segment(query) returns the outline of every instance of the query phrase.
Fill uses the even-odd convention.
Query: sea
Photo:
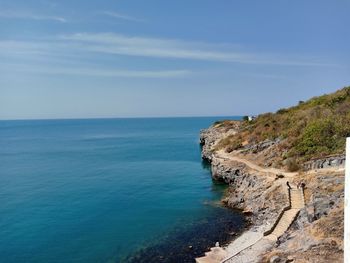
[[[210,166],[200,159],[199,131],[216,121],[226,119],[240,119],[239,116],[227,117],[165,118],[76,119],[56,120],[24,120],[0,121],[0,263],[50,263],[141,262],[194,262],[194,258],[203,255],[206,250],[217,242],[224,244],[238,235],[245,225],[245,219],[239,212],[223,207],[220,202],[227,186],[211,180]]]

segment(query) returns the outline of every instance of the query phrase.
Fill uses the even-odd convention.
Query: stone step
[[[222,250],[215,251],[205,252],[206,256],[214,260],[221,260],[227,256],[226,252],[223,249],[219,248]]]
[[[298,204],[303,205],[303,202],[301,201],[292,201],[291,203],[292,207],[293,205],[297,205]]]
[[[279,232],[281,230],[285,230],[283,231],[287,230],[287,229],[290,225],[291,224],[286,224],[284,225],[279,225],[279,226],[275,228],[273,232]]]
[[[303,203],[303,200],[301,199],[293,199],[292,198],[291,203],[295,202],[299,202]]]
[[[283,232],[287,230],[290,225],[286,225],[282,226],[279,226],[274,229],[273,233],[277,233],[281,231],[283,231]]]
[[[291,222],[283,222],[280,224],[278,224],[278,227],[285,228],[285,227],[289,227],[290,223]]]
[[[220,263],[220,261],[214,261],[211,259],[205,256],[204,257],[196,258],[196,263]]]
[[[206,252],[204,257],[196,258],[196,262],[199,263],[220,263],[227,255],[227,253],[223,248],[219,247],[212,247],[209,252]]]
[[[292,207],[294,209],[299,209],[304,207],[304,205],[299,203],[300,204],[293,204]]]

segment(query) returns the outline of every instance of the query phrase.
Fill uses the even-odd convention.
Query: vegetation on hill
[[[217,146],[217,148],[224,148],[228,151],[237,150],[248,144],[255,144],[267,140],[281,139],[279,146],[280,151],[283,155],[283,159],[290,162],[293,169],[297,168],[296,164],[306,161],[312,158],[317,158],[335,154],[339,154],[345,152],[345,143],[346,137],[350,136],[350,87],[346,87],[333,93],[313,98],[307,101],[300,101],[297,106],[279,110],[275,113],[268,113],[260,115],[253,121],[244,120],[241,127],[241,131],[222,140]]]

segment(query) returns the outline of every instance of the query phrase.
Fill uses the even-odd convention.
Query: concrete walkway
[[[275,242],[270,240],[266,238],[261,238],[259,241],[232,257],[220,262],[231,263],[254,263],[259,262],[259,256],[268,250],[273,246]]]
[[[225,249],[230,256],[238,254],[241,251],[249,247],[254,244],[262,238],[263,238],[264,229],[261,227],[259,228],[254,230],[250,230],[244,233],[227,246]]]

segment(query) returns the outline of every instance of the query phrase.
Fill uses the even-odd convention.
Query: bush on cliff
[[[295,144],[296,155],[310,157],[315,154],[321,156],[327,154],[336,153],[344,149],[345,141],[345,137],[348,135],[347,132],[343,133],[342,131],[344,127],[342,127],[341,120],[328,118],[324,119],[318,119],[312,122],[307,125],[298,139]]]
[[[297,106],[279,110],[275,113],[267,113],[259,115],[256,119],[250,122],[243,122],[241,131],[223,143],[219,143],[218,147],[230,149],[237,149],[237,141],[244,141],[250,144],[255,144],[263,141],[267,139],[274,139],[279,138],[283,139],[283,154],[299,163],[314,158],[335,154],[343,153],[345,150],[345,138],[350,135],[350,87],[346,87],[331,94],[315,97],[307,101],[300,102]]]
[[[287,169],[288,171],[293,172],[298,171],[300,168],[299,164],[297,162],[294,158],[289,158],[291,159],[288,159],[286,163]]]

